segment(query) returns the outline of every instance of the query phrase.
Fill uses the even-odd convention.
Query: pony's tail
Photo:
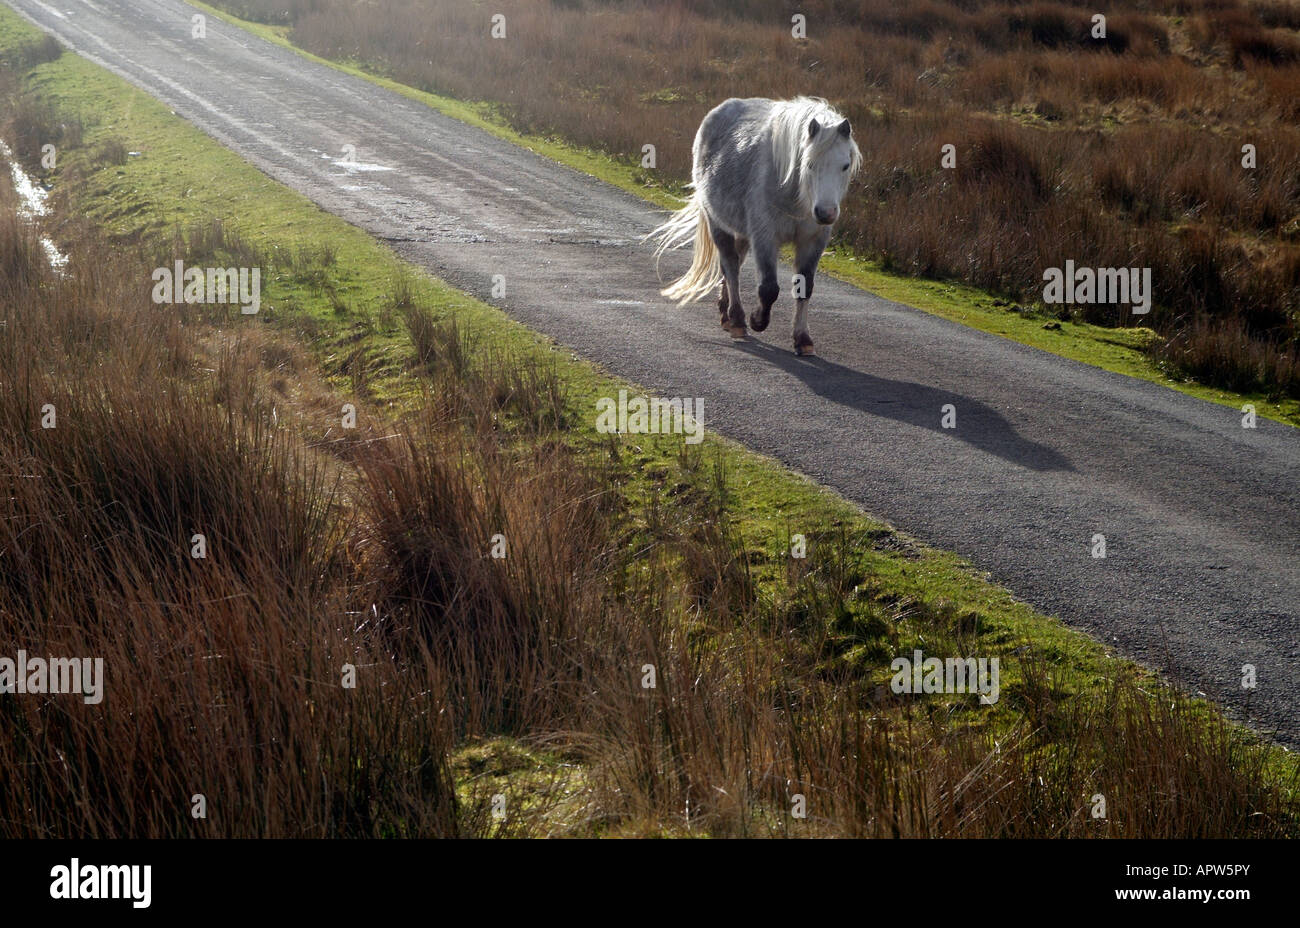
[[[679,248],[694,237],[693,262],[685,275],[661,291],[662,295],[681,304],[701,299],[719,285],[722,279],[719,256],[710,231],[709,223],[700,192],[696,191],[686,205],[675,213],[663,224],[650,233],[648,237],[657,239],[658,243],[655,253],[656,260],[667,250]]]

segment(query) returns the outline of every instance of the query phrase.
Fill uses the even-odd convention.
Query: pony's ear
[[[821,124],[814,118],[810,120],[808,128],[808,135],[809,139],[815,138],[821,128]]]
[[[838,133],[844,138],[848,138],[851,133],[851,127],[849,119],[845,118],[839,125],[837,128]]]

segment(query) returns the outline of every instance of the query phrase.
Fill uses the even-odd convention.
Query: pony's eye
[[[850,164],[846,164],[842,167],[842,171],[848,171],[851,165],[851,162]]]

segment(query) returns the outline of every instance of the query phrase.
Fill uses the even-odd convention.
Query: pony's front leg
[[[796,301],[792,331],[795,354],[803,356],[815,354],[814,345],[808,332],[807,319],[807,304],[812,295],[816,268],[829,238],[829,228],[815,232],[813,237],[805,241],[796,241],[795,258],[796,273],[792,285]]]

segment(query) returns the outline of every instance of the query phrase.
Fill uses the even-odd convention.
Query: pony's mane
[[[801,96],[790,100],[777,101],[772,118],[771,128],[773,152],[778,174],[783,184],[788,183],[799,172],[799,193],[801,200],[806,200],[808,194],[805,181],[809,174],[801,169],[807,165],[814,164],[834,145],[837,137],[834,129],[846,118],[828,104],[825,99]],[[862,155],[855,141],[850,137],[851,162],[850,175],[856,174],[861,166]],[[823,129],[813,138],[809,140],[807,133],[808,122],[815,117]]]

